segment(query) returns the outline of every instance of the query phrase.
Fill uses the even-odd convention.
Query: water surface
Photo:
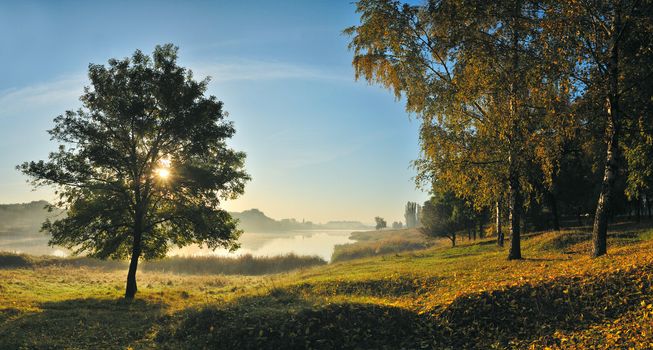
[[[229,252],[225,249],[218,249],[214,251],[196,246],[190,246],[171,250],[168,255],[191,256],[237,256],[247,254],[255,256],[273,256],[294,253],[298,255],[316,255],[329,261],[333,252],[335,245],[340,244],[350,243],[349,238],[352,230],[335,230],[317,229],[315,230],[302,230],[279,232],[245,232],[240,238],[241,248],[234,252]],[[47,245],[47,236],[43,233],[29,236],[0,236],[0,251],[5,251],[35,255],[46,255],[65,256],[69,255],[69,251],[60,247],[51,247]]]
[[[246,254],[250,254],[254,256],[273,256],[294,253],[298,255],[316,255],[328,261],[329,261],[333,252],[335,245],[340,244],[351,243],[350,237],[352,230],[321,230],[301,230],[282,232],[245,232],[240,238],[241,248],[234,252],[229,252],[225,249],[218,249],[214,251],[204,248],[200,248],[196,246],[191,246],[173,250],[169,255],[196,256],[216,255],[219,256],[237,256]]]

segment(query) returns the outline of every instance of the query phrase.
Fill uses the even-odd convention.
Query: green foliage
[[[50,132],[53,139],[62,143],[57,152],[51,153],[49,161],[27,162],[18,168],[34,179],[35,185],[55,185],[61,200],[52,206],[66,209],[68,217],[44,223],[43,229],[52,235],[51,244],[59,245],[100,258],[125,258],[131,251],[136,230],[142,233],[141,244],[145,258],[162,257],[171,245],[183,246],[194,243],[204,243],[211,247],[235,247],[233,242],[238,236],[235,223],[225,211],[219,209],[221,198],[233,198],[242,192],[248,176],[242,171],[244,155],[227,148],[224,141],[234,134],[233,124],[225,121],[221,103],[214,96],[204,97],[208,80],[196,82],[190,71],[177,65],[177,48],[171,45],[157,46],[152,58],[137,50],[132,57],[122,60],[110,59],[108,66],[89,65],[89,77],[91,85],[81,97],[84,107],[76,111],[68,111],[54,119],[55,126]],[[156,176],[161,167],[169,167],[170,178]]]
[[[473,216],[473,212],[465,202],[457,197],[451,192],[440,193],[436,192],[423,206],[421,218],[422,227],[421,232],[428,236],[435,237],[445,237],[450,239],[453,247],[455,246],[457,232],[469,226],[469,222]]]

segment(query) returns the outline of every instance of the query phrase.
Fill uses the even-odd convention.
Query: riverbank
[[[336,262],[399,253],[404,252],[421,250],[437,246],[445,246],[449,243],[442,239],[436,239],[430,238],[424,235],[416,228],[407,228],[405,229],[392,229],[361,231],[353,232],[350,237],[351,243],[341,244],[335,246],[330,262]]]
[[[339,262],[288,273],[258,276],[184,275],[156,272],[139,272],[139,291],[135,302],[122,301],[125,271],[105,271],[83,267],[54,267],[0,269],[0,348],[143,349],[179,349],[354,348],[372,349],[383,348],[626,348],[644,349],[653,347],[653,232],[648,228],[623,226],[610,232],[608,255],[597,259],[589,258],[591,243],[585,233],[576,231],[547,232],[526,236],[523,242],[524,261],[506,261],[507,248],[499,248],[490,239],[463,243],[455,248],[435,246],[424,250]]]

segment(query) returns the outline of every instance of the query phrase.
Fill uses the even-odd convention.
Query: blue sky
[[[197,78],[212,76],[209,92],[223,101],[238,132],[230,144],[248,154],[246,166],[253,179],[248,185],[244,197],[224,204],[229,211],[258,208],[274,218],[292,217],[320,222],[339,219],[361,220],[370,224],[378,214],[389,221],[402,220],[405,201],[424,201],[428,195],[415,189],[410,161],[418,157],[418,122],[408,116],[400,103],[386,90],[354,79],[347,37],[340,34],[343,28],[357,23],[358,18],[349,0],[295,1],[5,1],[0,3],[0,118],[0,203],[10,203],[52,198],[51,191],[45,189],[33,191],[14,167],[22,161],[43,159],[57,146],[49,140],[46,130],[52,127],[52,118],[66,110],[80,107],[79,96],[85,83],[88,63],[105,63],[109,58],[129,56],[136,48],[150,53],[155,45],[171,42],[180,47],[180,64],[193,70]]]

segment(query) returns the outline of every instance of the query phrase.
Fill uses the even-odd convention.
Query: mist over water
[[[241,255],[264,256],[269,257],[293,253],[297,255],[318,256],[329,262],[336,244],[351,243],[349,238],[353,231],[367,229],[362,224],[355,222],[333,222],[323,225],[317,225],[289,220],[277,221],[266,216],[261,211],[255,209],[233,214],[240,220],[241,228],[245,231],[238,241],[242,246],[232,253],[224,249],[212,250],[195,245],[182,248],[173,248],[168,252],[168,256],[212,256],[237,257]],[[55,220],[62,217],[64,211],[56,210],[50,213],[44,209],[48,202],[40,201],[21,204],[0,205],[0,252],[23,253],[33,255],[50,255],[62,257],[69,256],[71,252],[65,248],[48,246],[49,234],[40,231],[41,225],[46,219]]]
[[[233,252],[229,252],[225,249],[220,249],[212,250],[195,246],[174,249],[167,255],[192,256],[208,256],[212,255],[221,256],[238,256],[248,254],[255,256],[274,256],[292,253],[299,255],[315,255],[329,261],[333,252],[335,245],[340,244],[351,243],[350,237],[352,230],[336,230],[316,229],[314,230],[297,230],[282,232],[267,233],[265,232],[245,232],[240,238],[241,248]]]
[[[8,236],[0,235],[0,252],[7,252],[20,254],[41,255],[50,255],[64,257],[70,255],[68,250],[64,248],[47,246],[48,239],[45,234],[40,236],[36,235],[25,237]]]

